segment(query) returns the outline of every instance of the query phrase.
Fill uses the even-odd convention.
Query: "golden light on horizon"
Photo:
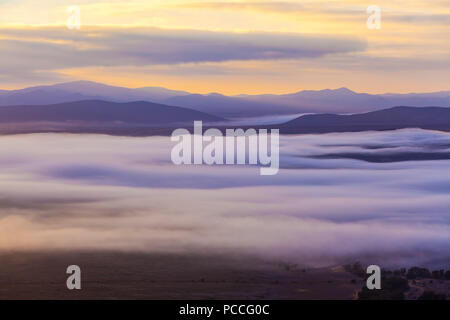
[[[293,1],[271,2],[249,1],[190,1],[184,0],[122,1],[82,0],[77,2],[81,11],[81,30],[66,30],[71,39],[53,38],[44,32],[33,32],[51,26],[64,27],[68,18],[66,10],[71,1],[42,0],[37,7],[30,0],[4,1],[0,6],[1,13],[0,18],[0,39],[12,41],[53,45],[61,45],[78,50],[95,51],[97,45],[102,48],[102,39],[97,43],[86,43],[77,38],[77,34],[84,35],[93,28],[113,29],[134,27],[143,28],[154,27],[166,30],[198,30],[231,33],[265,32],[270,33],[292,33],[317,37],[347,37],[365,41],[368,45],[363,49],[334,52],[332,45],[323,49],[324,54],[270,59],[241,55],[215,59],[168,62],[143,61],[139,66],[130,62],[122,55],[122,60],[104,65],[89,63],[89,54],[85,61],[78,61],[72,65],[68,56],[66,63],[53,66],[40,66],[38,59],[31,75],[20,77],[13,72],[7,76],[0,77],[0,88],[11,89],[31,85],[82,79],[130,87],[147,86],[159,86],[202,93],[214,91],[228,94],[272,92],[276,93],[289,92],[302,89],[319,89],[346,86],[358,91],[374,92],[396,91],[400,92],[448,90],[450,64],[447,59],[450,54],[450,1],[441,1],[433,3],[413,0],[405,1],[377,1],[382,11],[381,30],[369,30],[366,25],[367,16],[367,2],[356,0],[332,1]],[[15,36],[6,34],[8,29],[21,30],[21,34]],[[159,43],[146,43],[146,47],[159,46]],[[236,52],[245,50],[236,45]],[[119,33],[125,42],[126,34]]]

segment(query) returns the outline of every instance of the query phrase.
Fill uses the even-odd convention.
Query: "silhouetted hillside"
[[[49,105],[23,106],[10,106],[0,107],[0,123],[48,122],[65,122],[70,121],[91,122],[110,123],[114,122],[132,124],[141,124],[157,126],[164,126],[176,123],[191,123],[195,120],[201,120],[206,122],[223,121],[221,118],[197,111],[184,108],[164,105],[140,101],[136,102],[122,103],[116,103],[98,100],[90,100],[86,101],[81,101]]]
[[[371,130],[391,130],[407,128],[418,128],[435,130],[450,131],[450,108],[434,107],[396,107],[362,114],[346,115],[327,114],[307,115],[297,118],[281,125],[280,128],[282,133],[315,133],[338,132],[366,131]]]

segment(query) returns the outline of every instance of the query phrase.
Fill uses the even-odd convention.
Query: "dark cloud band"
[[[334,36],[318,36],[297,34],[252,32],[248,33],[218,32],[191,30],[170,30],[154,28],[131,28],[83,27],[81,31],[75,31],[60,27],[38,27],[36,28],[9,28],[1,30],[0,35],[3,39],[0,55],[0,68],[7,71],[8,77],[21,76],[27,73],[40,72],[70,68],[98,66],[139,66],[160,64],[169,65],[187,63],[292,59],[315,58],[330,54],[339,54],[363,51],[366,47],[365,41],[355,38],[346,38]]]

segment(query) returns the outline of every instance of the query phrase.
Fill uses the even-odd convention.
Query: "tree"
[[[445,273],[445,278],[446,280],[450,280],[450,270],[447,270]]]
[[[431,274],[429,270],[425,268],[415,267],[413,267],[409,269],[407,275],[407,279],[428,278],[431,278]]]
[[[409,288],[408,282],[406,279],[399,277],[388,277],[386,278],[382,278],[382,289],[378,290],[369,290],[365,285],[362,289],[358,294],[358,300],[404,300],[404,294]]]

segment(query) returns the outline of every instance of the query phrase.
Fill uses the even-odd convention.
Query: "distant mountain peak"
[[[216,97],[225,97],[224,95],[216,92],[212,92],[206,95],[209,95],[207,96]]]
[[[356,92],[349,89],[345,87],[340,87],[342,88],[332,89],[316,90],[312,90],[306,91],[311,93],[326,94],[334,94],[349,95],[360,94]]]
[[[357,93],[345,87],[342,87],[334,90],[336,92],[349,94],[353,94]]]
[[[360,94],[356,92],[349,89],[345,87],[340,87],[342,88],[332,89],[312,90],[304,90],[291,94],[286,94],[289,95],[315,95],[334,94],[339,94],[344,95],[342,94],[351,95]]]
[[[71,81],[55,84],[58,85],[63,85],[80,84],[84,84],[101,85],[105,85],[105,84],[97,82],[86,80],[74,80],[76,81]]]

